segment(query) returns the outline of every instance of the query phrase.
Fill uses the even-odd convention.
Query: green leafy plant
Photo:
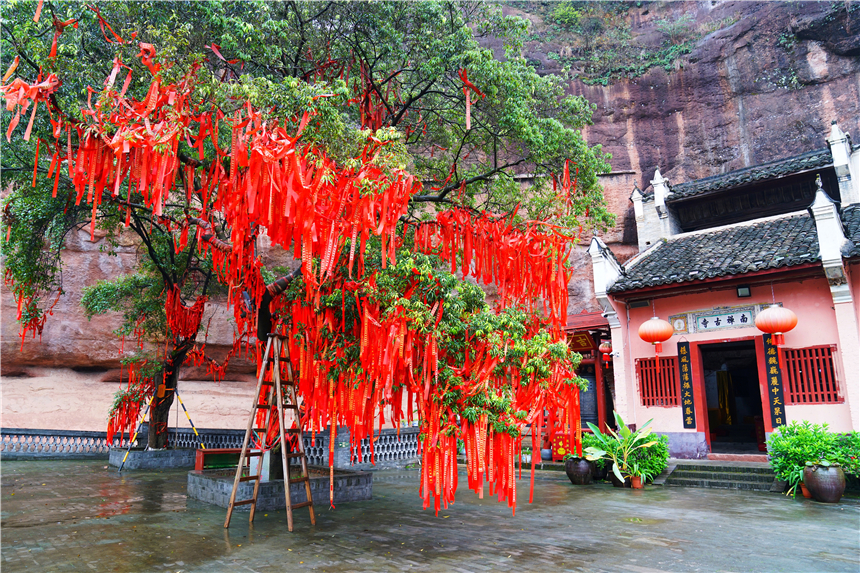
[[[676,45],[683,43],[693,31],[692,26],[694,19],[691,14],[686,14],[679,18],[660,19],[656,21],[656,26],[659,31],[667,35],[671,44]]]
[[[582,437],[582,444],[583,452],[590,447],[600,448],[603,445],[601,441],[592,434],[587,432],[583,432]],[[597,469],[604,469],[607,460],[601,458],[596,460],[588,460],[592,461]],[[580,459],[581,457],[569,452],[563,457],[563,461],[566,462],[571,459]]]
[[[855,476],[860,476],[860,433],[853,431],[849,433],[836,435],[836,455],[839,463],[842,467],[844,472]]]
[[[827,424],[813,424],[808,421],[793,421],[788,426],[784,426],[772,434],[768,440],[768,450],[771,457],[771,467],[778,478],[785,481],[790,485],[787,495],[795,495],[798,487],[803,478],[803,470],[808,462],[814,465],[820,465],[838,463],[839,457],[836,434],[829,432]]]
[[[618,479],[623,482],[628,477],[634,474],[632,464],[634,462],[633,455],[636,450],[649,447],[655,444],[657,440],[646,441],[651,435],[652,430],[649,426],[653,420],[649,420],[640,429],[632,430],[625,424],[621,416],[616,411],[614,414],[617,426],[618,432],[608,429],[609,434],[604,434],[593,424],[589,422],[588,425],[603,447],[586,447],[586,459],[593,461],[600,459],[611,460],[613,464],[613,472]]]
[[[590,433],[583,433],[582,438],[582,444],[584,452],[587,448],[594,447],[600,448],[602,444],[599,439]],[[593,460],[596,468],[600,470],[604,468],[607,460],[601,458],[597,460]]]
[[[643,481],[653,480],[653,478],[663,472],[667,465],[669,456],[668,441],[668,437],[664,435],[658,435],[655,439],[652,445],[635,450],[632,455],[633,462],[638,465]]]

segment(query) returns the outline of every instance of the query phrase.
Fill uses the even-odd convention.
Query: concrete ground
[[[320,571],[335,572],[368,571],[480,572],[487,571],[628,571],[638,573],[697,571],[744,571],[831,572],[860,570],[860,504],[854,499],[831,505],[766,493],[651,487],[641,491],[616,489],[608,485],[572,486],[560,472],[542,472],[536,481],[534,504],[528,504],[528,480],[518,483],[519,506],[515,517],[507,506],[467,491],[463,472],[456,504],[436,515],[420,508],[417,471],[387,471],[374,474],[374,500],[318,509],[317,525],[311,528],[306,510],[296,510],[296,532],[287,532],[284,511],[260,513],[250,529],[246,513],[236,512],[230,530],[222,528],[226,510],[185,498],[185,471],[138,471],[119,474],[102,461],[25,461],[2,463],[2,532],[1,568],[4,573],[23,571],[231,572]]]

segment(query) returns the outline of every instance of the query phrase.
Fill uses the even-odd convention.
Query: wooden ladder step
[[[270,334],[264,355],[263,364],[257,376],[257,388],[240,455],[242,459],[263,456],[263,451],[249,451],[251,447],[249,440],[259,438],[261,432],[267,432],[269,428],[254,428],[260,410],[267,411],[267,421],[276,415],[281,428],[280,441],[284,460],[300,458],[302,471],[300,477],[290,478],[289,469],[285,478],[285,495],[288,530],[293,531],[293,510],[309,507],[311,525],[316,523],[309,478],[306,465],[307,457],[301,443],[295,445],[292,441],[292,436],[303,437],[301,428],[285,428],[287,424],[296,422],[286,420],[285,410],[291,409],[298,415],[300,409],[297,403],[297,384],[292,378],[292,373],[288,346],[283,346],[284,336]],[[252,504],[249,519],[252,523],[254,518],[261,475],[241,475],[252,470],[243,462],[237,468],[224,527],[229,527],[234,507],[242,505]],[[304,483],[308,501],[292,504],[290,497],[290,485],[295,483]],[[253,499],[235,501],[240,482],[255,482]],[[275,403],[261,403],[260,399],[275,402],[271,397],[276,395],[284,401],[280,407]],[[288,379],[284,381],[281,377],[283,370],[274,368],[276,361],[286,369]],[[271,372],[271,381],[265,381],[266,371]],[[288,453],[294,444],[300,452]],[[290,434],[290,441],[285,437]]]

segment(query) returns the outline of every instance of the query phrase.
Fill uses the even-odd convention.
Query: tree
[[[130,365],[136,384],[118,396],[112,427],[129,428],[144,401],[155,394],[149,446],[163,447],[167,416],[180,368],[189,357],[218,373],[225,367],[205,355],[198,335],[207,297],[224,292],[233,308],[238,338],[232,352],[258,352],[252,337],[274,315],[271,330],[288,334],[305,408],[304,425],[318,430],[346,422],[356,443],[371,432],[381,404],[390,406],[399,421],[404,400],[417,405],[421,416],[424,504],[453,501],[457,437],[463,437],[474,463],[469,486],[481,489],[486,460],[497,459],[489,482],[508,485],[499,495],[513,503],[512,459],[524,425],[539,420],[547,403],[578,413],[577,357],[568,350],[562,334],[571,269],[567,257],[581,227],[605,228],[610,222],[595,175],[609,168],[598,146],[588,147],[578,130],[590,120],[591,107],[581,98],[565,96],[558,80],[538,76],[519,55],[524,25],[483,3],[150,3],[47,4],[37,23],[28,3],[3,5],[4,118],[10,139],[3,157],[4,179],[16,186],[4,205],[6,278],[19,302],[24,333],[41,331],[47,305],[61,286],[59,251],[69,230],[83,226],[136,234],[143,248],[137,273],[92,286],[81,300],[88,312],[124,311],[123,333],[167,344],[159,359]],[[255,257],[255,239],[262,231],[301,261],[300,271],[278,278]],[[493,312],[467,275],[500,287],[500,305]],[[507,57],[498,61],[478,40],[491,35],[505,39]],[[516,176],[528,175],[534,183],[523,191]]]

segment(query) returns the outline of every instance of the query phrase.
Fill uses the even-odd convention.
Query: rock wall
[[[831,121],[836,119],[845,132],[860,134],[860,11],[830,16],[830,2],[679,2],[663,7],[674,15],[652,10],[644,17],[631,10],[635,29],[646,30],[658,16],[677,16],[683,13],[694,13],[698,19],[736,17],[738,21],[701,39],[692,52],[677,63],[678,70],[670,73],[658,67],[643,76],[621,81],[605,87],[570,82],[570,90],[597,105],[593,125],[586,129],[587,138],[611,153],[613,170],[632,170],[639,174],[637,182],[641,189],[648,187],[657,166],[670,181],[681,182],[755,165],[825,147]],[[830,35],[814,32],[829,25]]]
[[[131,236],[122,236],[115,256],[101,251],[104,240],[89,241],[89,229],[71,235],[62,254],[64,295],[60,297],[45,325],[41,340],[28,337],[22,343],[15,302],[5,285],[0,296],[0,318],[2,322],[0,345],[0,389],[2,393],[2,427],[14,428],[59,429],[103,431],[114,394],[121,384],[120,358],[140,351],[132,340],[122,341],[112,332],[120,326],[122,318],[118,312],[87,318],[79,303],[84,287],[104,279],[133,271],[138,247]],[[187,366],[182,371],[179,391],[196,426],[210,428],[245,428],[255,385],[254,364],[244,359],[234,359],[229,367],[226,379],[219,383],[207,378],[205,369]],[[210,325],[207,341],[207,354],[223,358],[233,341],[232,313],[223,302],[214,300],[203,317]],[[185,415],[179,415],[179,427],[189,427]]]
[[[612,154],[612,174],[600,178],[609,204],[617,217],[617,227],[602,237],[623,263],[637,252],[635,223],[629,198],[634,184],[646,191],[657,167],[670,182],[681,183],[824,148],[832,119],[860,143],[860,10],[855,2],[703,2],[643,2],[628,11],[634,40],[644,44],[665,41],[655,31],[655,21],[693,14],[696,23],[736,20],[733,24],[700,38],[691,53],[677,61],[672,73],[656,67],[640,77],[618,80],[605,87],[570,81],[569,92],[583,96],[596,106],[592,125],[585,129],[586,140]],[[571,286],[570,312],[599,309],[591,294],[590,260],[580,253],[576,264],[590,267],[578,272]],[[529,58],[553,64],[539,53],[531,53]]]

